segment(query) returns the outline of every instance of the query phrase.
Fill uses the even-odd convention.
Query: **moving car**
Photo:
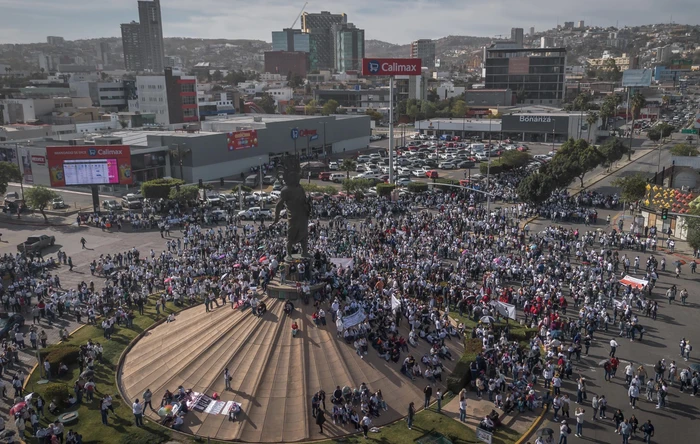
[[[329,180],[335,183],[340,183],[346,178],[346,174],[344,173],[332,173],[329,178]]]
[[[217,206],[221,204],[221,200],[218,194],[213,192],[207,192],[205,196],[205,201],[211,205]]]
[[[50,246],[53,246],[55,242],[55,237],[46,235],[40,235],[38,236],[34,236],[28,237],[26,241],[18,245],[17,246],[17,251],[22,252],[29,253],[38,252]]]
[[[62,209],[67,207],[62,197],[58,197],[54,199],[53,199],[50,205],[52,209]]]
[[[444,161],[446,162],[441,162],[438,166],[439,169],[447,170],[456,169],[457,165],[451,161]]]
[[[411,179],[406,177],[402,177],[398,179],[396,183],[399,186],[407,186],[413,181],[409,180]]]
[[[328,181],[330,180],[331,172],[329,171],[323,171],[325,172],[320,172],[318,176],[318,179],[324,181]]]
[[[121,206],[116,200],[112,199],[108,200],[103,201],[102,206],[105,210],[110,211],[114,211],[121,210]]]
[[[122,207],[129,209],[139,209],[143,207],[142,200],[142,196],[139,194],[128,194],[123,197],[121,203]]]
[[[413,176],[418,177],[426,177],[427,170],[423,168],[418,168],[412,171]]]
[[[435,179],[439,178],[439,174],[438,171],[434,170],[430,170],[426,172],[426,177],[433,179]]]

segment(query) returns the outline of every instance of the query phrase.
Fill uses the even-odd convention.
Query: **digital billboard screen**
[[[130,146],[81,146],[59,147],[47,147],[47,157],[51,186],[56,187],[66,186],[132,184],[133,180],[131,172],[131,159]]]

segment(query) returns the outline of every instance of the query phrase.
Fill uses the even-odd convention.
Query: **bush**
[[[43,392],[43,396],[47,403],[49,403],[53,400],[55,400],[57,406],[61,406],[65,404],[68,400],[71,395],[69,387],[67,384],[59,383],[48,383],[44,388]]]
[[[238,192],[239,188],[241,189],[241,192],[251,192],[253,191],[251,187],[249,187],[242,185],[237,185],[231,190],[231,194],[234,194]]]
[[[123,435],[120,439],[120,444],[158,444],[166,442],[170,440],[167,432],[158,430],[159,433],[154,433],[146,429],[141,428],[129,432]]]
[[[479,339],[466,338],[464,341],[465,347],[464,353],[457,362],[452,373],[447,379],[447,386],[449,390],[456,394],[464,387],[468,385],[471,381],[471,375],[470,366],[471,362],[475,361],[478,353],[482,351],[482,341]]]
[[[53,374],[57,374],[60,363],[63,362],[67,367],[78,363],[78,360],[80,356],[80,347],[73,345],[65,345],[59,344],[48,349],[46,353],[42,353],[42,358],[48,360],[51,366],[51,370]]]
[[[177,185],[184,185],[184,181],[180,179],[166,179],[162,178],[144,182],[141,185],[141,193],[145,198],[158,199],[167,199],[169,196],[171,188]]]
[[[376,188],[378,196],[389,196],[391,193],[396,187],[396,184],[380,183],[376,185]]]
[[[486,175],[487,173],[495,175],[499,174],[508,169],[503,165],[501,164],[500,160],[495,160],[491,162],[490,168],[489,172],[488,162],[482,162],[479,167],[481,175]]]
[[[455,185],[459,186],[459,180],[452,179],[446,178],[438,178],[434,180],[434,183],[439,184]],[[454,188],[450,186],[443,186],[437,185],[436,184],[435,189],[445,192],[450,192],[454,191]]]
[[[420,193],[424,192],[428,190],[428,184],[424,182],[410,182],[407,186],[408,191],[416,193]]]

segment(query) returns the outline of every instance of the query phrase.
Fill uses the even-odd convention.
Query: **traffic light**
[[[220,186],[223,187],[225,183],[224,184],[224,179],[223,176],[220,180]]]
[[[179,194],[180,190],[180,184],[176,184],[175,187],[176,190]]]
[[[662,215],[661,213],[662,220],[666,220],[668,217],[668,210],[669,209],[665,208],[663,209],[662,210]]]
[[[199,188],[203,188],[203,181],[204,180],[200,179],[199,178],[198,183]]]

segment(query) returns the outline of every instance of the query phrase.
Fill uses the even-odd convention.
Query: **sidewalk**
[[[494,404],[486,399],[478,400],[473,398],[474,393],[469,392],[470,396],[467,401],[466,425],[471,428],[477,428],[481,420],[494,409],[502,415],[504,411],[495,407]],[[502,425],[511,429],[519,435],[523,435],[530,427],[535,419],[539,416],[540,411],[530,411],[526,409],[522,414],[516,411],[502,418]],[[442,413],[458,422],[459,420],[459,397],[457,393],[454,398],[448,403],[442,407]]]

